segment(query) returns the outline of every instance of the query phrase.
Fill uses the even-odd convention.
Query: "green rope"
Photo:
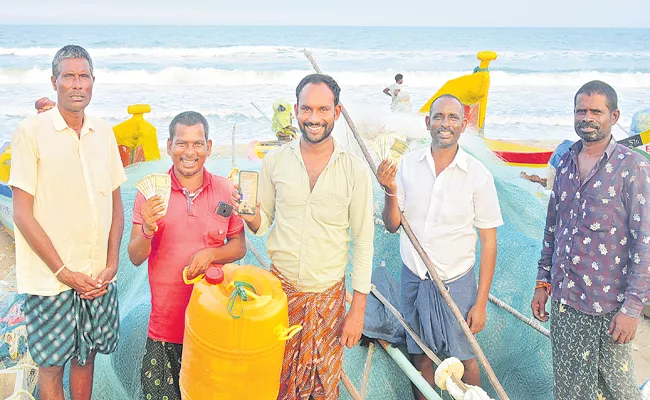
[[[246,282],[240,281],[235,281],[234,283],[235,289],[231,294],[229,298],[228,305],[228,312],[233,318],[238,319],[242,316],[244,311],[243,307],[243,303],[241,304],[240,311],[239,315],[235,315],[233,312],[237,299],[237,297],[241,298],[242,302],[248,301],[248,297],[246,292],[244,288],[251,290],[253,293],[257,294],[255,288],[250,284]]]

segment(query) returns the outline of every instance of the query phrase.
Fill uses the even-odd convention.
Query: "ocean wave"
[[[89,53],[95,58],[120,58],[125,57],[151,59],[209,59],[219,57],[253,58],[267,56],[279,56],[293,58],[303,58],[303,47],[293,46],[222,46],[217,47],[110,47],[88,48]],[[309,48],[313,53],[322,58],[327,59],[347,60],[401,58],[431,59],[445,61],[476,57],[477,51],[459,50],[450,49],[446,50],[420,49],[399,50],[389,49],[348,49],[326,48]],[[530,61],[552,59],[584,60],[591,59],[616,60],[620,59],[635,60],[650,60],[650,52],[643,51],[617,52],[586,50],[552,50],[518,51],[506,50],[497,52],[499,59],[515,61]],[[53,47],[0,47],[0,56],[8,56],[34,58],[53,57],[58,49]]]
[[[169,67],[156,71],[142,69],[132,70],[96,69],[97,83],[123,85],[176,86],[251,86],[268,85],[293,86],[311,70],[264,71],[250,70],[231,70],[208,68]],[[491,83],[493,87],[537,87],[568,86],[573,87],[578,83],[596,79],[605,81],[617,88],[650,88],[650,73],[613,73],[593,71],[585,71],[561,73],[531,73],[521,74],[496,70],[491,73]],[[331,71],[331,75],[343,86],[349,87],[360,86],[385,86],[392,77],[392,71]],[[433,88],[441,86],[446,81],[468,73],[470,71],[405,71],[404,74],[407,87],[418,88]],[[34,67],[30,69],[16,69],[0,68],[0,84],[42,84],[49,81],[51,70]]]
[[[200,113],[209,119],[215,119],[223,121],[237,121],[238,123],[256,123],[260,122],[267,123],[267,119],[252,107],[243,109],[230,109],[226,107],[215,108],[198,106],[194,110]],[[88,108],[88,112],[93,115],[102,118],[112,120],[125,120],[130,118],[126,106],[113,107],[102,105],[95,105],[91,103]],[[25,105],[3,105],[0,115],[0,119],[9,118],[26,118],[34,115],[35,111],[32,106],[34,102],[30,102]],[[179,113],[179,109],[171,106],[161,106],[157,104],[152,106],[152,112],[146,114],[146,120],[154,122],[167,122]]]

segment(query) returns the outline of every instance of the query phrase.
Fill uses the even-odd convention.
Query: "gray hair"
[[[202,124],[204,128],[206,141],[208,140],[209,130],[208,123],[204,116],[198,112],[192,111],[186,111],[181,113],[174,117],[169,126],[169,140],[173,141],[176,131],[176,126],[179,124],[186,126],[193,126],[198,124]]]
[[[93,71],[93,64],[91,58],[89,54],[83,47],[76,45],[66,45],[57,52],[52,62],[52,73],[53,77],[57,78],[61,71],[60,67],[60,63],[64,60],[69,59],[84,59],[88,61],[91,76],[94,76]]]
[[[438,101],[440,99],[447,98],[456,100],[460,105],[461,107],[461,112],[460,117],[463,118],[465,117],[464,112],[464,106],[462,102],[461,102],[459,98],[451,94],[443,94],[439,96],[431,103],[429,111],[429,115],[431,115],[431,111],[433,110],[433,106],[437,100]]]

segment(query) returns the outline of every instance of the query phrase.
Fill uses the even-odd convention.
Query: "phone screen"
[[[258,173],[253,171],[241,171],[239,175],[239,180],[240,204],[237,211],[241,214],[254,215],[256,211],[258,182]]]

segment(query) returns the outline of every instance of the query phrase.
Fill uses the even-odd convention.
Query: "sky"
[[[332,25],[373,26],[430,26],[563,27],[650,27],[650,0],[546,0],[542,1],[522,0],[461,0],[457,1],[413,0],[332,0],[319,2],[299,0],[252,0],[240,1],[204,0],[113,0],[76,2],[32,0],[0,0],[0,24],[54,24],[77,25],[91,24],[166,25]]]

